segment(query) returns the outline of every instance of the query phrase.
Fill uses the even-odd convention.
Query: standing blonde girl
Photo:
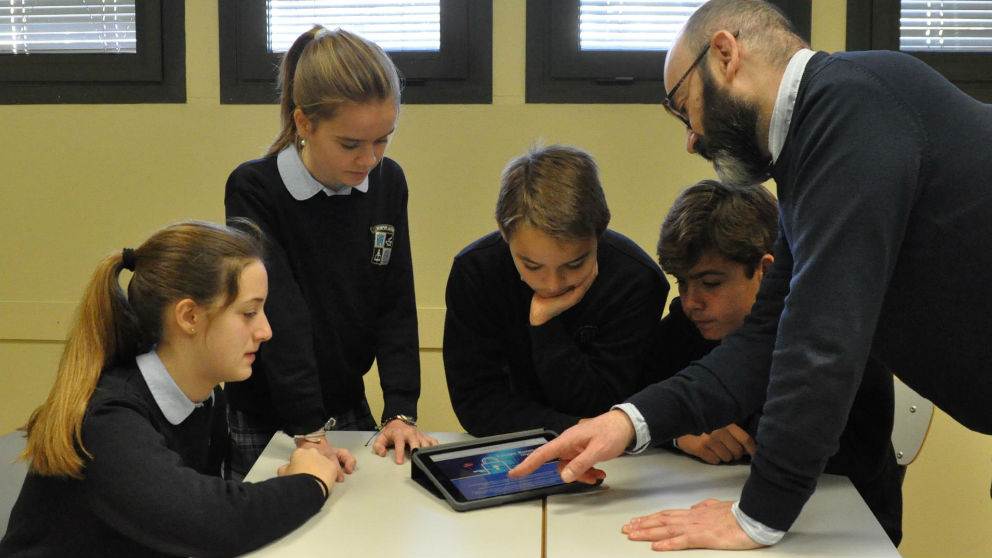
[[[383,155],[398,118],[401,85],[394,64],[377,45],[345,31],[315,27],[298,38],[284,57],[280,73],[282,130],[266,156],[243,164],[232,172],[226,185],[225,205],[228,217],[248,217],[260,225],[268,240],[271,293],[267,308],[276,336],[260,353],[254,377],[229,389],[233,441],[236,451],[232,464],[233,475],[244,475],[278,429],[297,437],[299,447],[327,448],[323,430],[372,430],[377,427],[366,400],[363,376],[376,361],[383,393],[382,431],[372,449],[381,456],[394,445],[396,463],[403,463],[405,450],[437,442],[416,429],[416,406],[420,390],[419,345],[407,216],[407,185],[400,165]]]
[[[250,485],[222,479],[220,475],[228,444],[225,402],[219,382],[238,382],[250,376],[258,346],[272,336],[263,308],[267,292],[267,277],[258,240],[251,233],[207,223],[187,222],[162,229],[137,249],[111,254],[99,264],[83,297],[48,400],[33,413],[26,426],[27,445],[22,457],[29,460],[29,470],[0,547],[0,555],[95,555],[118,556],[242,554],[293,531],[322,507],[336,478],[342,474],[337,460],[327,460],[314,450],[296,450],[277,478]],[[118,282],[121,269],[134,271],[125,296]],[[355,462],[344,449],[335,455],[350,469]]]

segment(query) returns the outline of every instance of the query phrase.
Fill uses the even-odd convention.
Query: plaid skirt
[[[230,430],[230,448],[225,469],[226,478],[242,481],[278,429],[266,421],[260,421],[252,415],[229,408],[228,419]],[[367,400],[363,399],[359,406],[349,411],[334,416],[336,422],[331,430],[357,431],[370,431],[376,429],[376,422],[373,418]]]

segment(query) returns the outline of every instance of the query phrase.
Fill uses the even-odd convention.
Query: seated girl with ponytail
[[[333,461],[314,449],[297,449],[273,479],[253,484],[227,480],[220,476],[229,446],[225,399],[218,384],[248,379],[259,345],[273,336],[263,309],[268,287],[258,232],[200,222],[184,222],[163,228],[138,248],[109,255],[98,265],[79,307],[48,399],[32,414],[26,425],[27,446],[20,458],[29,460],[29,470],[0,546],[0,555],[75,555],[144,556],[236,555],[255,549],[296,529],[323,506],[333,485],[354,468],[354,458],[345,450],[337,450]],[[124,268],[134,271],[124,295],[118,280]]]

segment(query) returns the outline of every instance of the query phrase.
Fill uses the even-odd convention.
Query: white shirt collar
[[[771,119],[768,137],[768,146],[773,162],[777,160],[784,146],[785,140],[790,126],[798,90],[807,64],[815,52],[809,49],[801,49],[792,57],[784,73],[778,92]]]
[[[195,403],[188,398],[175,382],[154,349],[136,357],[137,365],[157,405],[171,424],[177,425],[183,422],[196,408],[201,407],[204,403]],[[208,400],[213,398],[212,391]]]
[[[368,187],[368,175],[358,186],[341,186],[336,189],[326,187],[314,178],[306,168],[294,144],[290,144],[277,154],[277,166],[281,177],[289,193],[298,201],[303,201],[311,198],[321,191],[328,196],[339,195],[350,195],[353,189],[366,194]]]

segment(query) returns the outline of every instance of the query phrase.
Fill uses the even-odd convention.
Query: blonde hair
[[[386,53],[375,43],[342,29],[328,30],[320,25],[313,28],[299,36],[283,57],[279,73],[282,130],[266,154],[274,155],[289,145],[297,143],[298,135],[293,114],[298,107],[312,123],[333,118],[338,108],[345,103],[362,103],[391,100],[399,107],[401,84],[397,69]]]
[[[99,263],[78,307],[59,365],[55,382],[45,402],[33,412],[25,426],[27,446],[19,458],[29,460],[31,471],[43,475],[83,478],[83,454],[90,456],[82,444],[81,431],[86,410],[104,368],[127,361],[150,349],[161,337],[163,313],[169,303],[188,298],[201,305],[225,307],[236,299],[241,272],[250,262],[263,260],[259,229],[244,221],[229,227],[204,222],[188,221],[169,226],[159,231],[133,251],[133,275],[125,296],[120,286],[119,275],[125,263],[122,252],[111,253]]]
[[[608,226],[610,214],[598,175],[598,168],[593,158],[587,152],[575,147],[553,145],[543,148],[533,147],[525,154],[512,160],[503,172],[495,216],[501,230],[509,238],[521,223],[529,224],[552,238],[571,240],[601,236]]]

